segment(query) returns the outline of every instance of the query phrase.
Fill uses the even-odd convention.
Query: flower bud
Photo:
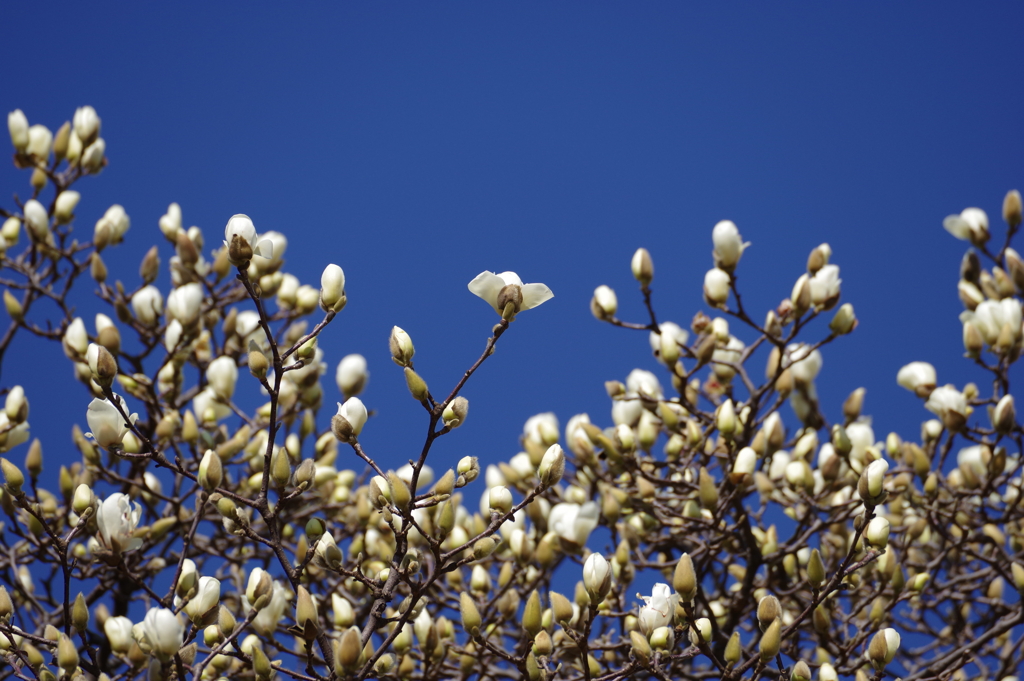
[[[458,396],[447,405],[442,414],[442,418],[446,426],[452,428],[457,428],[463,424],[468,413],[468,400],[462,396]]]
[[[617,297],[613,289],[605,285],[601,285],[595,289],[591,302],[591,310],[593,315],[600,320],[605,320],[614,317],[617,311]]]
[[[523,611],[522,622],[523,629],[533,638],[542,630],[542,617],[539,593],[534,589],[529,596]]]
[[[511,511],[514,504],[511,492],[504,486],[496,486],[489,489],[488,496],[489,509],[492,513],[505,514]]]
[[[73,641],[66,634],[62,633],[58,637],[57,656],[58,666],[66,672],[69,676],[78,668],[79,662],[79,655],[76,647]]]
[[[759,625],[762,631],[766,631],[770,624],[781,616],[782,612],[781,605],[777,597],[770,594],[763,597],[759,600],[757,611],[757,617]]]
[[[320,630],[319,617],[316,605],[308,591],[304,586],[299,585],[297,589],[296,604],[296,622],[298,626],[302,631],[302,636],[308,643],[314,639]]]
[[[463,628],[471,637],[476,636],[479,632],[482,621],[479,611],[473,599],[467,592],[463,591],[460,595],[460,611]]]
[[[100,386],[106,387],[111,385],[118,372],[118,367],[116,361],[110,351],[102,345],[90,343],[86,354],[86,358],[91,371],[93,380]]]
[[[714,268],[705,273],[704,286],[703,290],[705,299],[709,304],[715,307],[724,307],[728,300],[730,289],[731,276],[722,269]]]
[[[611,573],[609,564],[603,555],[599,553],[591,553],[583,565],[583,584],[593,603],[598,604],[604,600],[611,588]]]
[[[400,366],[408,367],[415,353],[413,343],[409,334],[399,327],[394,326],[389,337],[389,346],[393,361]]]
[[[694,625],[690,630],[690,640],[693,645],[698,646],[701,642],[708,643],[712,641],[713,631],[710,618],[699,618],[695,620]]]
[[[480,466],[477,457],[468,456],[464,456],[459,462],[456,469],[460,480],[464,480],[463,485],[474,481],[480,475]]]
[[[336,382],[339,389],[345,397],[355,396],[361,393],[365,387],[369,376],[366,359],[362,355],[356,354],[351,354],[344,357],[339,364],[336,373]]]
[[[102,170],[105,158],[105,142],[102,138],[98,138],[84,149],[81,159],[81,166],[90,173],[96,174]]]
[[[826,578],[826,574],[824,566],[819,550],[816,548],[811,551],[807,566],[808,581],[814,589],[819,589],[825,582]]]
[[[4,302],[7,312],[13,321],[17,322],[21,322],[24,316],[24,311],[21,303],[10,291],[5,289],[4,292]]]
[[[730,637],[725,648],[724,657],[729,667],[735,665],[740,659],[742,651],[742,647],[738,631],[734,631]]]
[[[730,439],[736,431],[737,421],[733,404],[731,399],[726,399],[718,408],[716,416],[716,426],[723,437]]]
[[[800,317],[810,308],[811,302],[811,285],[809,275],[803,274],[797,280],[793,288],[790,299],[795,317]]]
[[[1015,405],[1012,395],[1005,395],[998,402],[992,413],[992,423],[994,428],[999,432],[1005,434],[1010,432],[1016,425]]]
[[[1010,190],[1005,196],[1002,209],[1004,221],[1012,228],[1018,227],[1022,221],[1022,200],[1020,192],[1016,190]]]
[[[5,458],[0,458],[0,471],[2,471],[7,490],[14,496],[20,496],[22,486],[24,483],[24,475],[18,467]]]
[[[408,388],[412,396],[418,401],[422,402],[426,400],[429,393],[428,388],[424,380],[410,367],[406,366],[404,372]]]
[[[94,499],[94,495],[89,485],[82,483],[77,486],[73,496],[72,507],[76,514],[80,516],[85,513],[86,509],[91,507]]]
[[[654,273],[653,262],[649,253],[645,248],[639,248],[635,253],[631,262],[631,267],[634,278],[644,287],[649,286],[653,279]]]
[[[3,585],[0,585],[0,621],[9,622],[14,611],[13,603],[7,590]]]
[[[856,328],[858,321],[855,315],[853,307],[851,303],[845,303],[838,309],[829,325],[830,330],[837,335],[844,335],[849,333]]]
[[[781,631],[782,623],[780,618],[775,618],[764,632],[759,644],[759,654],[762,663],[767,664],[778,655],[781,645]]]
[[[78,632],[85,633],[89,622],[89,610],[83,594],[79,592],[72,606],[72,622],[75,628]]]
[[[74,211],[80,200],[81,196],[79,192],[71,190],[65,190],[60,193],[55,200],[54,209],[54,216],[59,224],[65,224],[71,221],[74,216]]]
[[[248,367],[251,374],[258,379],[264,379],[269,369],[269,359],[254,341],[250,340],[248,351]]]
[[[695,570],[692,560],[688,553],[683,553],[677,563],[674,574],[673,583],[673,587],[679,594],[683,602],[689,603],[692,602],[696,595],[698,586]]]
[[[542,484],[546,487],[550,487],[556,484],[562,479],[565,468],[565,456],[561,446],[557,444],[553,444],[546,451],[541,461],[538,471],[538,476]]]
[[[7,119],[9,131],[13,146],[18,153],[23,153],[27,150],[29,143],[29,127],[26,115],[19,108],[14,111],[9,113]]]
[[[73,119],[74,132],[81,141],[84,146],[89,146],[96,140],[100,132],[101,126],[101,120],[93,107],[88,105],[76,109]]]
[[[345,292],[345,276],[343,270],[335,264],[329,264],[324,270],[321,277],[321,285],[319,302],[321,309],[327,312],[340,312],[347,302]]]
[[[645,636],[636,630],[630,632],[631,649],[634,655],[641,663],[646,665],[649,661],[653,653],[650,644]]]
[[[790,675],[790,681],[811,681],[811,674],[810,669],[806,662],[800,659],[794,666]]]
[[[865,537],[868,543],[873,546],[880,549],[885,549],[887,545],[890,529],[890,524],[887,519],[880,517],[875,517],[869,523],[865,533]]]
[[[200,485],[208,492],[213,492],[221,483],[223,479],[223,470],[222,461],[215,451],[211,449],[207,449],[201,461],[198,474]]]

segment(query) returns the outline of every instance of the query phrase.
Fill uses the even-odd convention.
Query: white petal
[[[503,281],[507,285],[512,284],[522,286],[523,283],[519,276],[515,272],[508,271],[497,274]]]
[[[521,290],[523,295],[523,301],[521,307],[524,310],[536,307],[554,296],[553,292],[545,285],[540,283],[532,283],[521,286]]]
[[[962,218],[958,215],[950,215],[944,219],[943,226],[947,231],[955,237],[962,240],[969,240],[971,235],[971,228],[967,221]]]
[[[504,280],[499,276],[489,271],[484,271],[475,277],[468,285],[468,289],[473,293],[488,302],[496,311],[501,312],[497,307],[497,297],[501,290],[506,284]]]

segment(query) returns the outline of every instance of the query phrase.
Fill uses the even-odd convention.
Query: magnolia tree
[[[714,261],[689,330],[658,318],[652,299],[652,257],[641,248],[631,262],[647,314],[638,322],[619,319],[615,291],[599,285],[590,306],[599,321],[646,334],[662,369],[607,382],[610,416],[573,415],[562,432],[555,414],[538,414],[525,423],[520,453],[499,464],[464,457],[453,470],[431,469],[431,445],[465,423],[469,405],[462,391],[512,326],[531,323],[527,311],[553,296],[544,284],[524,284],[515,273],[481,273],[468,286],[498,313],[484,353],[442,393],[433,392],[415,370],[413,340],[398,326],[390,333],[390,354],[424,412],[425,444],[395,471],[381,466],[360,394],[369,375],[363,356],[341,357],[335,376],[344,401],[323,410],[327,361],[316,342],[346,305],[344,271],[330,264],[313,286],[282,270],[286,238],[235,214],[212,245],[197,226],[185,229],[175,203],[158,222],[166,243],[144,256],[138,287],[109,277],[102,255],[125,239],[130,217],[116,204],[98,218],[90,240],[73,238],[78,181],[103,170],[106,150],[96,111],[84,106],[54,134],[17,111],[7,116],[16,166],[30,173],[31,197],[3,209],[0,267],[9,321],[0,352],[19,334],[60,342],[82,387],[81,426],[71,433],[77,453],[61,466],[44,466],[40,440],[30,441],[29,386],[9,386],[0,425],[3,476],[0,569],[0,679],[302,679],[531,679],[710,678],[1011,679],[1024,660],[1024,536],[1020,468],[1021,436],[1010,391],[1010,369],[1021,353],[1024,261],[1009,245],[1022,220],[1020,194],[1005,196],[1005,243],[993,249],[986,214],[972,207],[944,222],[951,234],[971,242],[959,281],[965,352],[991,387],[939,385],[934,367],[915,361],[896,377],[935,415],[922,424],[920,442],[875,437],[858,388],[842,405],[842,421],[828,423],[814,387],[824,347],[857,327],[852,305],[840,303],[839,270],[826,243],[814,248],[789,297],[763,317],[746,310],[735,282],[745,245],[734,223],[722,221],[712,231]],[[88,274],[107,310],[91,325],[74,315],[67,293]],[[161,249],[169,258],[171,290],[156,287]]]

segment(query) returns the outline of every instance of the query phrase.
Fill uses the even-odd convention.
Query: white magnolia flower
[[[839,298],[841,281],[839,277],[839,267],[832,264],[821,267],[809,280],[811,300],[812,304],[821,309],[830,309]]]
[[[158,221],[159,227],[161,231],[172,243],[176,243],[177,237],[182,228],[182,217],[180,205],[176,203],[170,203],[166,212]]]
[[[672,339],[680,346],[684,346],[687,342],[689,337],[689,332],[672,322],[664,322],[659,325],[659,332],[650,331],[649,340],[652,352],[659,353],[661,349],[662,336]]]
[[[645,635],[649,635],[657,628],[670,625],[673,619],[678,598],[669,585],[662,583],[657,583],[653,587],[651,596],[641,596],[646,604],[639,607],[638,624],[641,630]]]
[[[94,229],[94,242],[101,242],[107,244],[116,244],[121,242],[124,235],[130,226],[130,219],[122,206],[114,203],[97,222]]]
[[[960,314],[960,321],[964,323],[972,322],[989,345],[995,344],[1004,325],[1008,325],[1013,342],[1021,338],[1022,310],[1020,301],[1014,298],[1006,298],[999,301],[987,300],[980,303],[973,311],[967,310]]]
[[[429,465],[425,465],[421,468],[417,483],[417,489],[422,489],[428,487],[434,480],[434,471]],[[394,473],[411,488],[412,482],[413,466],[407,463],[397,469]]]
[[[606,285],[600,285],[595,289],[591,303],[591,310],[595,317],[602,320],[614,316],[617,311],[617,297],[615,291]]]
[[[133,623],[129,618],[122,616],[112,616],[107,618],[104,623],[103,628],[112,649],[115,652],[124,654],[129,651],[133,642],[132,635]]]
[[[609,563],[601,553],[591,553],[585,562],[583,568],[583,583],[585,588],[592,598],[602,598],[607,594],[610,583],[611,576]]]
[[[288,241],[284,235],[276,231],[268,231],[261,236],[260,243],[266,241],[271,243],[269,250],[258,253],[254,252],[253,264],[259,272],[270,272],[275,271],[279,268],[283,261],[283,256],[287,248]]]
[[[982,480],[988,475],[988,465],[991,458],[991,454],[989,449],[981,445],[974,445],[960,449],[957,455],[957,462],[958,468],[968,476],[977,480]]]
[[[25,442],[29,437],[29,422],[23,422],[13,426],[8,416],[4,411],[0,411],[0,432],[6,432],[6,436],[0,444],[0,452],[5,452]]]
[[[87,410],[87,422],[92,432],[86,435],[91,435],[97,444],[106,449],[120,446],[124,437],[129,432],[130,428],[116,407],[105,399],[93,399],[90,403]],[[128,409],[122,397],[113,394],[123,412],[127,413]],[[133,413],[129,416],[132,425],[137,421],[137,414]]]
[[[585,413],[573,416],[569,421],[565,430],[565,438],[566,444],[571,451],[579,457],[584,458],[590,456],[594,451],[594,447],[582,426],[590,423],[589,415]]]
[[[99,135],[101,127],[101,120],[94,108],[88,105],[76,109],[73,119],[74,132],[84,144],[89,144]]]
[[[885,548],[887,544],[890,531],[890,523],[886,518],[880,517],[875,517],[869,523],[865,531],[865,537],[868,543],[877,548]]]
[[[82,154],[80,165],[87,171],[93,173],[97,173],[101,171],[105,154],[105,139],[99,138],[86,148]],[[73,137],[77,138],[77,134]]]
[[[52,146],[53,136],[51,131],[46,126],[39,124],[31,126],[28,131],[29,139],[27,152],[38,160],[44,160],[48,159]]]
[[[273,585],[273,593],[268,605],[261,610],[253,620],[252,627],[261,635],[268,636],[276,630],[278,624],[282,619],[292,596],[289,590],[279,581],[274,580]]]
[[[151,608],[146,614],[143,622],[133,630],[141,647],[164,659],[171,657],[181,648],[184,640],[184,626],[172,611],[162,608]]]
[[[192,282],[173,289],[167,299],[167,312],[170,317],[177,320],[186,328],[194,326],[198,321],[204,296],[202,285],[197,282]]]
[[[115,493],[109,496],[99,505],[96,516],[98,531],[98,539],[105,548],[115,554],[136,549],[142,544],[142,540],[133,536],[142,514],[142,507],[137,503],[131,502],[127,494]]]
[[[337,368],[336,375],[336,382],[341,393],[346,397],[358,395],[365,388],[369,375],[366,358],[359,354],[351,354],[343,357]]]
[[[627,396],[633,396],[640,395],[652,399],[661,399],[663,396],[662,388],[658,379],[652,372],[637,368],[631,371],[626,380]]]
[[[70,221],[74,215],[74,211],[82,197],[79,192],[72,190],[65,190],[60,193],[55,200],[54,209],[54,215],[59,224],[64,224]]]
[[[84,357],[88,349],[89,343],[88,336],[84,322],[81,317],[76,317],[68,326],[62,339],[62,344],[66,355],[72,359],[80,359]]]
[[[559,438],[559,424],[556,416],[552,411],[532,416],[525,422],[522,437],[523,443],[529,443],[545,448],[557,442]]]
[[[966,208],[958,215],[951,215],[946,217],[943,222],[944,228],[955,237],[959,239],[969,241],[976,244],[985,242],[989,239],[987,214],[981,208]]]
[[[730,284],[731,278],[729,274],[722,269],[716,267],[709,270],[706,274],[704,280],[704,295],[709,304],[719,307],[724,306],[728,299],[730,291]]]
[[[927,362],[916,361],[903,366],[899,371],[897,377],[897,383],[902,387],[915,393],[920,397],[926,397],[935,387],[937,378],[935,368]]]
[[[209,387],[213,390],[216,396],[225,402],[230,401],[233,395],[238,375],[238,369],[234,359],[228,356],[221,356],[211,362],[206,371],[206,376]]]
[[[514,312],[534,308],[553,297],[553,293],[546,285],[539,283],[524,284],[517,274],[509,271],[498,274],[485,270],[475,277],[468,285],[469,290],[489,303],[499,314],[503,313],[506,299],[514,303]],[[504,290],[505,296],[501,295]]]
[[[291,309],[296,305],[298,290],[300,287],[300,282],[298,278],[289,273],[283,273],[281,283],[277,290],[276,295],[278,306],[284,309]]]
[[[132,296],[131,302],[134,313],[139,322],[146,326],[152,326],[156,324],[163,312],[163,298],[161,293],[157,287],[151,284],[144,287]]]
[[[12,143],[16,151],[21,152],[26,151],[29,143],[29,128],[27,118],[20,109],[16,109],[8,114],[7,123]]]
[[[366,422],[368,415],[366,408],[362,401],[356,397],[351,397],[343,403],[338,402],[338,408],[337,415],[343,417],[351,426],[353,435],[359,435]]]
[[[27,230],[37,241],[48,242],[52,239],[49,216],[46,209],[40,202],[35,199],[30,199],[24,204],[23,213]]]
[[[788,366],[795,381],[800,384],[807,385],[812,383],[820,371],[822,364],[822,356],[819,351],[806,344],[798,343],[786,347],[786,361],[784,366]]]
[[[883,630],[887,649],[885,657],[885,663],[888,664],[893,660],[896,653],[897,653],[901,643],[901,636],[895,629],[890,627]]]
[[[850,455],[851,459],[863,461],[867,448],[875,445],[875,438],[871,424],[861,421],[849,424],[846,428],[847,435],[851,442],[852,447]]]
[[[569,502],[559,503],[552,507],[548,517],[548,529],[556,534],[561,539],[573,547],[581,547],[585,545],[590,533],[597,527],[600,508],[594,501],[589,501],[581,505]]]
[[[871,462],[867,468],[866,473],[869,494],[872,498],[876,498],[883,492],[885,475],[889,468],[888,462],[883,459],[878,459]]]
[[[731,220],[724,220],[717,223],[713,228],[712,237],[714,248],[713,252],[716,265],[724,270],[731,271],[739,261],[743,252],[751,244],[743,242],[736,225]]]
[[[202,620],[206,614],[220,605],[220,581],[214,577],[204,576],[198,579],[196,594],[189,600],[184,609],[185,613],[194,623]]]
[[[232,240],[237,236],[248,245],[253,255],[268,258],[272,257],[274,252],[274,243],[268,238],[259,239],[252,221],[249,217],[243,214],[236,214],[229,219],[225,228],[225,236],[224,245],[230,248]],[[246,264],[244,260],[230,260],[233,265],[238,266]]]
[[[951,430],[959,430],[966,422],[969,412],[965,396],[951,384],[933,389],[924,407],[941,418],[945,426]]]
[[[207,387],[196,395],[193,400],[193,412],[202,423],[214,423],[230,415],[231,410],[217,394],[212,387]]]
[[[716,347],[712,354],[712,369],[715,375],[720,381],[727,382],[731,380],[735,374],[735,369],[728,364],[739,365],[745,346],[743,342],[734,336],[730,336],[727,341],[725,347]]]
[[[321,278],[320,303],[325,309],[337,312],[344,305],[345,297],[345,276],[342,268],[335,264],[329,264],[323,271]]]

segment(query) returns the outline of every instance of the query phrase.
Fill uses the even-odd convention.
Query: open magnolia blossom
[[[1022,309],[1021,302],[1014,298],[1005,298],[999,301],[991,300],[986,300],[977,305],[974,310],[965,310],[960,316],[960,320],[965,324],[972,323],[980,333],[985,342],[990,345],[995,345],[1004,331],[1008,335],[1007,339],[1011,344],[1020,340],[1022,331]]]
[[[927,397],[935,387],[937,378],[935,368],[927,362],[916,361],[903,366],[897,374],[897,384],[922,397]]]
[[[722,220],[715,225],[712,231],[712,238],[714,246],[713,253],[717,267],[727,271],[732,271],[741,257],[744,250],[752,244],[748,242],[744,243],[736,225],[731,220]]]
[[[932,391],[925,405],[927,409],[941,418],[945,426],[951,430],[957,430],[961,429],[970,413],[965,396],[951,384],[936,388]]]
[[[91,432],[85,434],[91,436],[99,446],[108,449],[120,447],[125,436],[130,429],[129,425],[115,406],[106,400],[97,398],[92,400],[88,407],[86,417]],[[127,406],[123,399],[115,393],[113,395],[124,413],[128,412]],[[138,418],[137,414],[133,413],[129,417],[132,425]]]
[[[175,614],[170,610],[162,608],[151,608],[146,614],[143,622],[133,627],[133,635],[142,650],[165,660],[177,653],[184,641],[184,626]]]
[[[516,273],[509,271],[498,274],[485,270],[475,277],[468,285],[469,290],[489,303],[499,314],[503,313],[507,303],[513,303],[513,313],[533,308],[552,298],[554,294],[546,285],[539,283],[524,284]]]
[[[569,502],[560,503],[553,506],[548,516],[548,529],[571,547],[580,547],[584,546],[590,534],[598,525],[600,509],[596,502],[589,501],[581,505]]]
[[[232,265],[239,266],[243,265],[254,255],[266,258],[272,258],[274,254],[274,242],[268,238],[259,239],[252,220],[245,214],[236,214],[229,219],[225,228],[224,246],[228,247],[229,257]],[[236,250],[233,255],[231,246],[234,242],[241,251]],[[244,255],[247,248],[249,257],[244,259],[240,256]]]
[[[651,596],[641,596],[645,604],[640,606],[638,614],[638,624],[642,632],[648,636],[656,629],[660,627],[669,626],[673,619],[677,602],[679,597],[668,584],[658,583],[653,587]]]
[[[128,495],[121,493],[113,493],[99,505],[96,517],[98,532],[98,539],[102,547],[116,555],[122,552],[135,550],[142,544],[142,540],[135,537],[134,533],[142,514],[142,507],[137,503],[132,503]]]
[[[943,227],[951,234],[959,239],[969,241],[975,244],[981,244],[987,241],[989,237],[989,224],[987,215],[981,208],[966,208],[958,215],[947,216],[943,221]]]

